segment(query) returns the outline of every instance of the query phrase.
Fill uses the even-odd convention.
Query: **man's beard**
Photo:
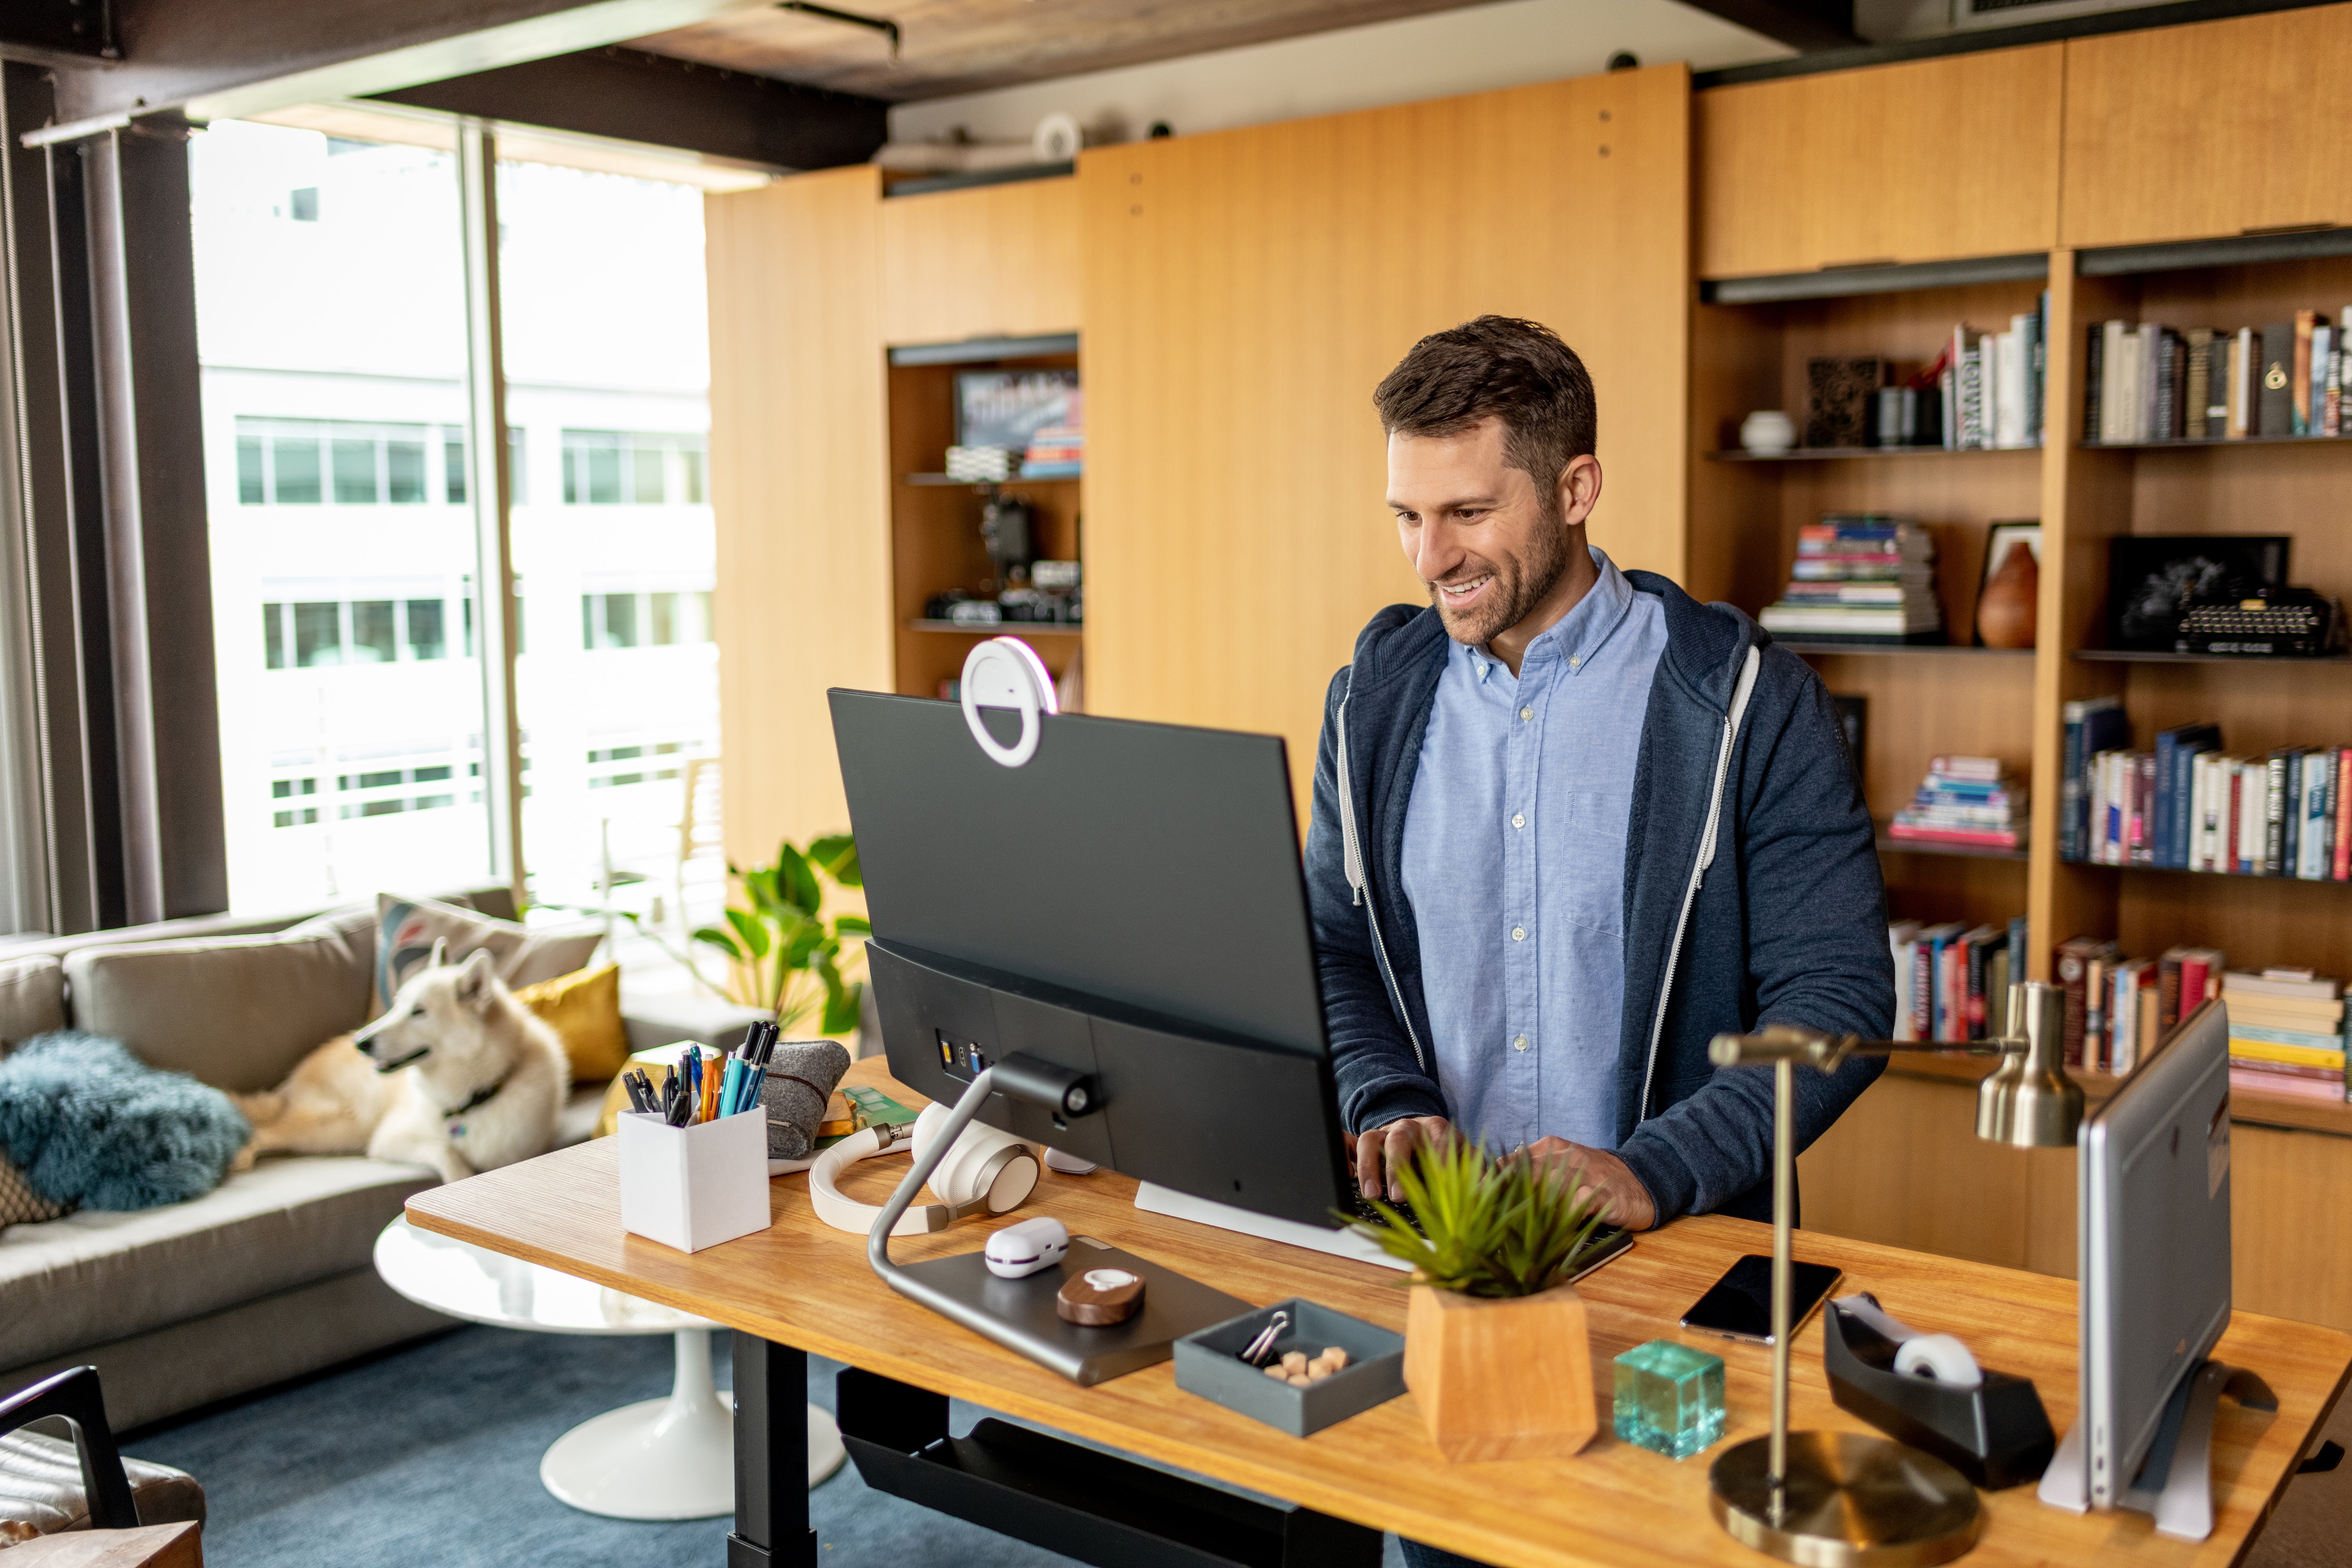
[[[1496,583],[1482,606],[1458,613],[1448,607],[1438,584],[1429,584],[1430,597],[1450,638],[1469,647],[1484,647],[1498,634],[1520,623],[1553,591],[1569,563],[1567,529],[1549,522],[1532,535],[1532,554],[1515,563],[1489,563]]]

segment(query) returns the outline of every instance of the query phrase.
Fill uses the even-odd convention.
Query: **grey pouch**
[[[779,1043],[773,1050],[761,1088],[761,1100],[767,1120],[768,1156],[772,1159],[801,1160],[810,1157],[827,1101],[851,1064],[851,1057],[840,1044],[827,1040]]]

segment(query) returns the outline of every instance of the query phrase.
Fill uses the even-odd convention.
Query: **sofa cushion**
[[[61,962],[52,954],[37,954],[0,960],[0,1053],[29,1037],[65,1027],[64,971]]]
[[[0,1342],[10,1363],[26,1363],[163,1327],[278,1291],[370,1265],[376,1236],[400,1213],[407,1197],[437,1184],[434,1173],[424,1167],[346,1156],[269,1158],[196,1201],[133,1213],[82,1212],[43,1224],[19,1225],[0,1232]]]
[[[184,1071],[223,1090],[252,1092],[277,1086],[310,1049],[366,1022],[373,928],[355,913],[348,920],[324,918],[277,935],[164,942],[83,949],[67,958],[65,970],[76,1025],[87,1032],[122,1039],[142,1059],[158,1068]]]
[[[378,1016],[417,967],[428,962],[436,942],[446,942],[446,959],[454,963],[480,949],[491,952],[499,978],[514,989],[568,974],[586,967],[603,937],[601,926],[585,923],[538,929],[433,900],[408,899],[384,892],[377,898],[377,932],[374,943],[374,992],[369,1016]]]

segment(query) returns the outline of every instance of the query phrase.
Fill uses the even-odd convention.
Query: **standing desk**
[[[1769,1351],[1681,1331],[1677,1317],[1740,1254],[1770,1251],[1769,1226],[1716,1215],[1684,1219],[1651,1234],[1584,1281],[1601,1431],[1582,1455],[1556,1461],[1449,1465],[1428,1439],[1410,1394],[1300,1440],[1177,1389],[1170,1363],[1084,1389],[896,1295],[867,1268],[865,1238],[824,1226],[810,1211],[803,1175],[771,1182],[772,1228],[690,1256],[622,1231],[615,1139],[606,1138],[417,1194],[406,1205],[412,1224],[709,1318],[736,1330],[737,1513],[728,1568],[817,1562],[806,1511],[803,1400],[808,1352],[843,1361],[841,1427],[862,1468],[887,1474],[886,1488],[1098,1560],[1171,1564],[1217,1561],[1356,1563],[1383,1529],[1507,1568],[1578,1564],[1765,1564],[1712,1521],[1706,1472],[1723,1443],[1678,1464],[1610,1436],[1611,1357],[1652,1338],[1683,1338],[1725,1358],[1728,1444],[1769,1426]],[[2260,1374],[2279,1397],[2275,1415],[2221,1403],[2214,1429],[2216,1530],[2200,1544],[2162,1539],[2137,1512],[2070,1515],[2040,1505],[2031,1486],[1980,1495],[1988,1515],[1969,1563],[2227,1568],[2262,1526],[2352,1373],[2352,1335],[2240,1311],[2214,1354]],[[977,1249],[993,1226],[1043,1214],[1260,1305],[1298,1295],[1402,1331],[1407,1298],[1396,1272],[1135,1210],[1133,1180],[1100,1171],[1085,1178],[1046,1173],[1031,1202],[999,1221],[972,1221],[892,1244],[901,1262]],[[1895,1318],[1963,1338],[1985,1365],[2032,1378],[2061,1434],[2075,1419],[2075,1286],[2066,1280],[1801,1232],[1797,1255],[1843,1268],[1842,1291],[1871,1289]],[[1265,1509],[998,1422],[962,1443],[945,1442],[949,1396],[1297,1505],[1296,1512]],[[1791,1428],[1869,1429],[1830,1401],[1818,1314],[1792,1347]],[[879,1203],[907,1167],[885,1158],[852,1166],[843,1190]],[[873,1085],[910,1107],[926,1103],[874,1058],[855,1064],[846,1082]]]

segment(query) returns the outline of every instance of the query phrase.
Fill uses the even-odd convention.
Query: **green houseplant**
[[[1580,1175],[1518,1152],[1497,1160],[1469,1140],[1423,1149],[1398,1172],[1398,1184],[1420,1225],[1418,1234],[1390,1205],[1373,1200],[1384,1223],[1355,1221],[1358,1229],[1413,1268],[1403,1373],[1434,1443],[1454,1462],[1566,1456],[1581,1450],[1599,1427],[1585,1309],[1570,1279],[1600,1227],[1600,1209]]]
[[[819,1031],[831,1037],[857,1028],[866,983],[846,973],[863,962],[862,939],[871,933],[870,922],[862,915],[839,914],[828,921],[822,913],[827,882],[843,889],[861,889],[862,878],[853,837],[842,833],[814,839],[804,851],[782,841],[773,864],[746,868],[728,863],[739,896],[724,911],[725,924],[705,926],[693,932],[694,942],[720,951],[729,960],[729,984],[722,988],[730,999],[771,1012],[784,1029],[816,1013]]]

